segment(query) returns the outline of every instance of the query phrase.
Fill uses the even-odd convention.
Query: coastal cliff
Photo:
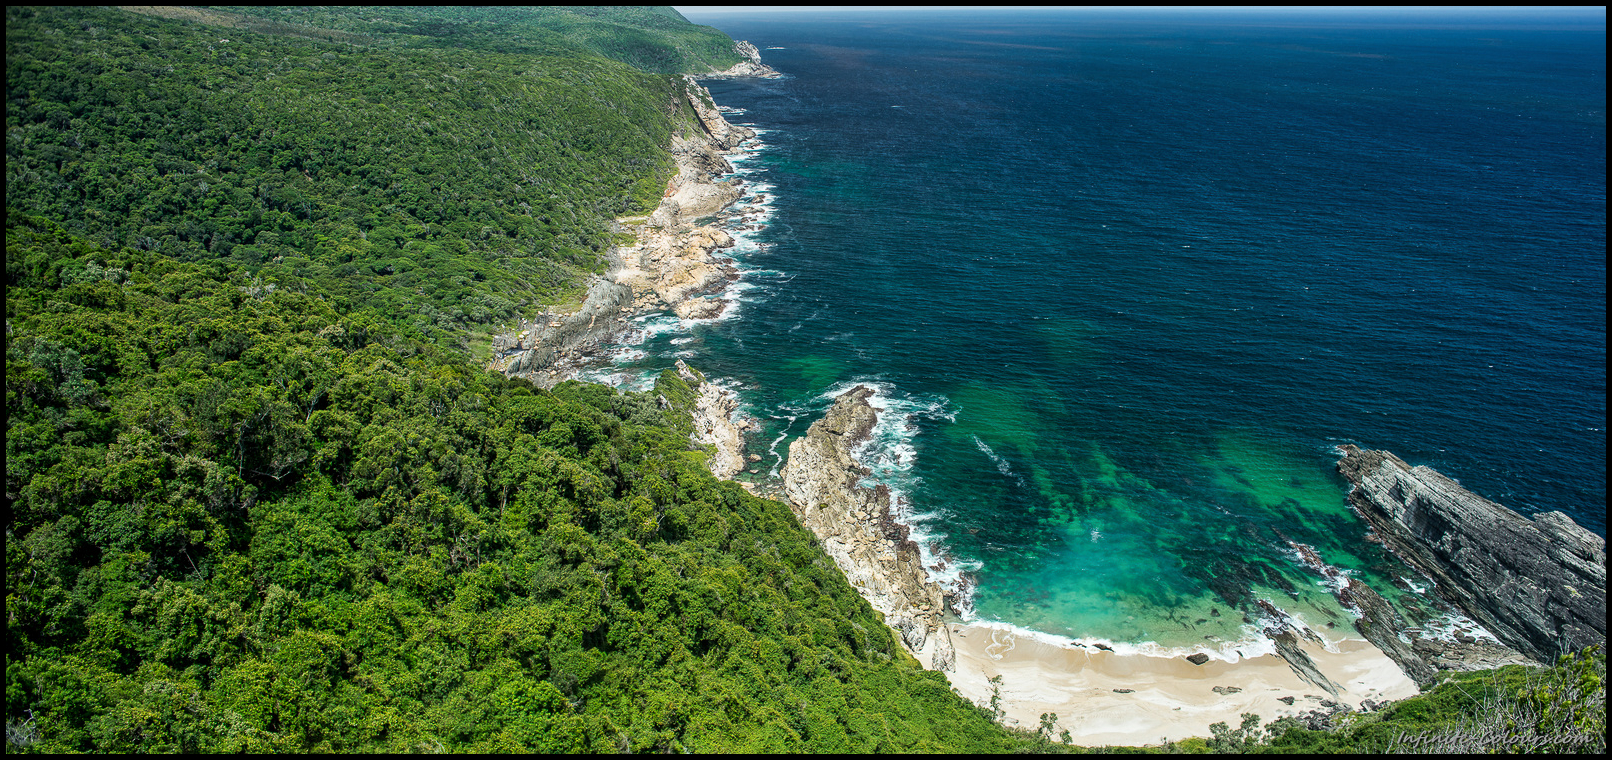
[[[760,51],[752,44],[747,41],[737,41],[734,47],[734,51],[748,59],[737,64],[724,71],[714,72],[702,75],[701,78],[714,79],[737,78],[780,78],[782,74],[761,62]]]
[[[863,385],[839,395],[825,416],[811,425],[806,435],[790,444],[788,460],[782,471],[786,499],[803,525],[810,529],[856,589],[881,614],[906,647],[931,669],[949,671],[956,666],[951,636],[940,617],[946,601],[943,588],[927,579],[916,543],[908,538],[907,528],[896,521],[888,489],[882,485],[870,489],[859,484],[871,472],[855,460],[852,452],[870,437],[879,412],[867,401],[875,392]]]
[[[1544,512],[1530,519],[1468,491],[1449,478],[1425,466],[1412,467],[1393,454],[1346,445],[1337,469],[1355,486],[1347,498],[1389,549],[1434,582],[1441,596],[1487,628],[1505,644],[1543,662],[1553,662],[1558,654],[1606,641],[1605,541],[1559,512]]]
[[[678,108],[690,106],[698,132],[671,137],[670,151],[677,168],[653,214],[616,220],[618,231],[633,234],[634,243],[611,249],[609,274],[591,283],[585,302],[574,311],[543,314],[493,338],[491,368],[548,388],[568,378],[593,359],[598,347],[626,329],[635,314],[667,308],[682,319],[708,319],[720,315],[729,302],[714,296],[739,277],[732,263],[716,252],[733,245],[733,238],[714,224],[696,225],[695,221],[717,214],[740,197],[742,184],[738,179],[720,180],[734,169],[724,156],[755,136],[754,130],[729,124],[716,107],[708,91],[687,76]]]

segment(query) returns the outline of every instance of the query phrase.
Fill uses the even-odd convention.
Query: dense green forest
[[[670,371],[648,394],[569,382],[547,391],[482,370],[463,350],[474,333],[577,292],[612,241],[611,217],[652,207],[673,167],[665,149],[674,131],[694,129],[677,74],[736,63],[729,38],[666,9],[164,8],[137,14],[108,8],[7,8],[6,287],[6,701],[8,752],[375,751],[1051,751],[1055,717],[1038,731],[1004,729],[912,659],[786,507],[712,478],[690,436],[694,390]],[[1213,737],[1153,749],[1201,751],[1381,751],[1398,731],[1457,725],[1496,700],[1549,704],[1540,694],[1600,688],[1600,713],[1555,712],[1555,726],[1604,726],[1604,659],[1591,658],[1532,682],[1517,673],[1474,676],[1328,732],[1283,723],[1217,728]]]
[[[678,77],[645,72],[590,52],[583,42],[637,61],[661,48],[623,43],[646,29],[557,11],[494,9],[479,24],[462,20],[464,9],[250,10],[254,13],[367,30],[321,37],[314,27],[252,23],[276,34],[218,25],[251,21],[238,13],[169,19],[102,8],[9,8],[7,12],[7,194],[9,206],[57,219],[72,232],[104,245],[152,250],[186,261],[222,261],[283,287],[312,289],[403,318],[433,340],[462,346],[467,333],[576,295],[589,273],[600,271],[615,216],[652,209],[674,167],[665,148],[674,129],[693,129]],[[684,35],[709,48],[723,34],[662,15],[616,9],[614,14],[685,27]],[[675,64],[699,68],[703,58],[675,59]]]
[[[771,750],[1008,750],[1011,737],[909,657],[785,506],[713,479],[687,437],[692,391],[670,372],[653,393],[621,394],[605,386],[567,383],[548,393],[479,369],[365,309],[341,313],[326,300],[284,288],[270,290],[225,264],[181,261],[155,251],[101,249],[42,219],[7,216],[7,720],[37,731],[36,751]]]
[[[713,479],[688,437],[691,390],[672,374],[648,395],[568,382],[551,392],[480,370],[458,348],[469,330],[575,291],[610,242],[609,218],[653,206],[672,167],[666,148],[674,130],[692,126],[674,70],[707,66],[711,35],[668,11],[375,10],[170,10],[178,19],[103,9],[7,9],[7,701],[8,751],[1006,750],[1019,741],[916,664],[785,507]]]

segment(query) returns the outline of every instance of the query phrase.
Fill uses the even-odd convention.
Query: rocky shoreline
[[[683,98],[693,110],[699,133],[673,136],[670,149],[678,171],[668,182],[661,201],[651,215],[616,219],[616,231],[633,234],[635,243],[610,250],[608,274],[591,282],[585,302],[575,311],[543,314],[493,338],[490,368],[546,388],[574,377],[580,369],[598,362],[606,345],[631,327],[634,316],[667,309],[682,319],[717,318],[730,304],[719,294],[740,276],[732,261],[718,252],[734,245],[733,238],[714,223],[696,224],[726,209],[743,194],[740,179],[718,179],[734,170],[723,154],[736,152],[756,132],[727,122],[704,87],[686,75]],[[732,77],[737,66],[720,75]]]
[[[757,420],[738,414],[738,400],[734,393],[709,380],[702,374],[679,359],[675,365],[676,373],[696,394],[693,407],[689,410],[693,427],[692,441],[699,445],[712,447],[713,454],[707,465],[716,477],[730,480],[745,466],[743,437],[745,432],[759,425]]]
[[[1497,636],[1501,643],[1540,662],[1554,662],[1557,655],[1606,641],[1606,597],[1605,540],[1578,525],[1561,512],[1545,512],[1529,518],[1470,492],[1451,479],[1425,466],[1412,467],[1391,453],[1345,445],[1337,468],[1354,486],[1347,501],[1370,526],[1375,537],[1411,567],[1434,582],[1436,594]],[[1433,658],[1460,661],[1471,658],[1467,653],[1427,650]]]
[[[949,602],[944,589],[927,578],[917,544],[908,537],[908,528],[898,522],[888,487],[869,488],[859,484],[871,471],[854,459],[853,451],[870,437],[880,412],[867,401],[875,392],[865,385],[840,394],[823,418],[813,423],[805,436],[791,443],[782,475],[787,501],[803,525],[810,529],[850,582],[898,635],[898,640],[927,668],[944,671],[955,670],[954,645],[941,617]]]

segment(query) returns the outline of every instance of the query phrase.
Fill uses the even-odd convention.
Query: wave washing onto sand
[[[1121,656],[1142,656],[1166,659],[1180,658],[1195,654],[1205,654],[1212,659],[1232,663],[1277,653],[1274,643],[1262,634],[1257,625],[1243,625],[1244,636],[1236,641],[1200,645],[1171,647],[1153,642],[1130,643],[1094,637],[1070,637],[1047,633],[996,620],[977,619],[968,621],[970,626],[992,629],[1066,649],[1081,649],[1090,653],[1109,651]],[[994,652],[997,657],[1006,652]]]

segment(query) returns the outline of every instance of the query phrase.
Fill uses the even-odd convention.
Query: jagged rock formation
[[[1482,641],[1464,641],[1448,642],[1429,639],[1415,638],[1412,645],[1416,655],[1432,667],[1440,671],[1471,671],[1496,669],[1509,665],[1539,666],[1539,663],[1506,646]]]
[[[713,474],[722,479],[730,479],[744,467],[743,446],[743,432],[756,423],[750,419],[733,420],[737,408],[737,399],[733,393],[710,382],[700,373],[679,359],[676,363],[676,372],[697,394],[695,405],[691,412],[694,429],[692,438],[695,443],[715,447],[708,465]]]
[[[736,64],[728,70],[701,75],[701,78],[717,79],[736,78],[781,78],[781,74],[772,68],[761,63],[760,52],[755,46],[747,41],[738,41],[735,45],[735,52],[749,59]]]
[[[1558,653],[1606,641],[1605,541],[1559,512],[1547,512],[1530,519],[1464,489],[1454,481],[1425,466],[1411,467],[1389,452],[1358,449],[1347,445],[1337,468],[1354,486],[1348,502],[1368,521],[1387,547],[1437,584],[1437,592],[1508,645],[1542,662],[1553,662]]]
[[[513,377],[524,377],[540,387],[550,387],[573,375],[603,338],[622,329],[631,310],[633,291],[629,286],[597,278],[590,286],[587,298],[581,308],[572,313],[545,313],[532,320],[523,322],[516,330],[494,337],[492,346],[493,358],[489,368]]]
[[[691,77],[685,77],[686,94],[709,140],[717,150],[731,150],[747,139],[755,137],[755,132],[747,127],[733,125],[727,122],[715,105],[708,91]]]
[[[1436,672],[1412,646],[1412,642],[1400,637],[1408,627],[1402,616],[1384,599],[1366,584],[1347,576],[1337,568],[1326,563],[1311,546],[1282,538],[1295,550],[1305,565],[1325,579],[1340,603],[1360,616],[1355,622],[1355,629],[1397,664],[1403,672],[1420,686],[1427,686],[1435,680]]]
[[[840,395],[824,418],[812,424],[806,435],[790,444],[788,461],[782,471],[786,498],[802,523],[813,532],[853,586],[879,611],[904,645],[917,656],[927,653],[932,670],[953,670],[955,657],[950,634],[939,618],[946,600],[943,589],[926,578],[917,545],[907,537],[907,528],[895,520],[887,487],[867,488],[858,484],[871,472],[853,459],[852,450],[868,439],[877,421],[877,411],[866,401],[875,392],[864,385]]]
[[[1323,644],[1318,636],[1312,631],[1291,625],[1289,616],[1266,599],[1258,599],[1255,604],[1260,610],[1262,633],[1273,642],[1277,654],[1287,662],[1291,670],[1302,679],[1326,691],[1336,699],[1342,688],[1320,671],[1319,667],[1301,646],[1301,639],[1306,639],[1316,645]]]

